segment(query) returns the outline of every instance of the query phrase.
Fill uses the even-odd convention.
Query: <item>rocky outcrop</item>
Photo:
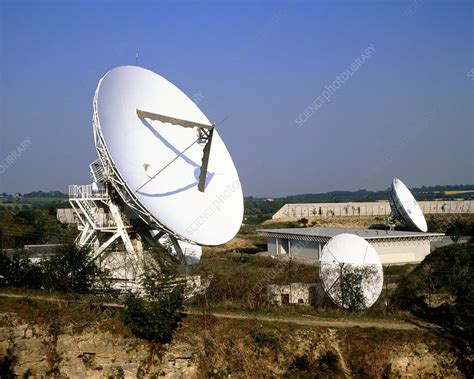
[[[69,324],[58,327],[53,323],[47,325],[29,324],[19,320],[14,314],[0,314],[0,378],[13,376],[24,377],[104,378],[139,378],[143,377],[192,378],[209,376],[218,377],[281,377],[286,375],[292,377],[305,373],[325,377],[360,377],[365,375],[375,377],[439,377],[462,378],[454,348],[448,341],[418,330],[380,330],[373,328],[330,328],[314,326],[232,319],[203,318],[189,316],[175,335],[173,343],[163,346],[158,346],[136,338],[124,331],[96,324],[74,329]]]
[[[175,344],[165,347],[162,352],[155,346],[133,337],[121,337],[111,333],[89,328],[81,332],[58,331],[53,328],[24,324],[16,322],[13,317],[3,314],[4,322],[7,317],[11,325],[0,327],[0,356],[3,361],[2,365],[3,375],[11,374],[21,377],[31,375],[35,377],[49,376],[76,378],[102,378],[106,377],[123,378],[130,378],[156,376],[171,378],[194,378],[197,372],[196,353],[192,346],[181,344]]]

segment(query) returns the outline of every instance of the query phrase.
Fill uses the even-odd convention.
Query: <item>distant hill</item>
[[[276,212],[283,205],[287,203],[307,203],[350,202],[362,202],[384,200],[388,200],[389,195],[388,190],[374,191],[369,191],[361,189],[356,191],[334,191],[322,193],[312,193],[293,195],[269,199],[270,198],[260,198],[251,196],[245,197],[244,201],[245,207],[245,214],[259,216],[270,215]],[[450,200],[457,199],[474,200],[474,184],[465,184],[463,185],[444,185],[415,187],[411,189],[417,200]],[[33,191],[33,192],[22,194],[22,198],[44,198],[67,199],[68,195],[59,191]],[[0,197],[16,197],[11,194],[1,193]]]
[[[245,198],[245,213],[249,215],[262,215],[274,213],[283,205],[287,203],[302,203],[355,202],[363,202],[383,200],[388,200],[389,194],[388,190],[376,191],[359,190],[355,191],[334,191],[323,193],[313,193],[294,195],[270,199],[266,198],[258,198],[250,196]],[[461,199],[470,200],[474,199],[474,184],[467,184],[465,185],[423,186],[419,188],[413,188],[411,189],[416,199],[421,201],[426,200],[446,200]]]
[[[34,191],[32,192],[23,194],[19,194],[23,197],[30,198],[68,198],[68,194],[63,193],[59,191],[50,191],[46,192],[42,191]],[[8,194],[4,192],[0,194],[0,197],[14,197],[17,195],[15,194]]]

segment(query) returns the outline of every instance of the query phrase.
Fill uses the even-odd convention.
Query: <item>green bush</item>
[[[294,372],[298,372],[299,371],[304,372],[308,371],[310,367],[310,363],[307,355],[301,355],[303,356],[299,356],[295,357],[295,358],[290,366],[290,370]]]
[[[343,372],[340,366],[337,354],[332,351],[327,351],[319,357],[316,361],[310,360],[307,354],[296,356],[291,364],[287,373],[286,377],[315,378],[329,378],[344,377]]]
[[[79,248],[72,244],[57,247],[50,257],[36,264],[30,261],[26,252],[22,251],[18,251],[10,256],[3,252],[0,253],[0,286],[4,286],[24,288],[54,290],[57,291],[71,293],[89,293],[99,284],[103,283],[104,273],[91,260],[91,255],[89,250],[85,248]]]
[[[38,266],[31,263],[24,252],[20,251],[16,251],[12,256],[8,256],[5,252],[0,252],[0,286],[7,287],[15,287],[37,289],[41,288],[43,281],[43,275]]]
[[[454,244],[436,250],[426,257],[416,268],[403,278],[392,299],[393,305],[410,311],[418,316],[449,326],[454,326],[462,329],[465,337],[470,340],[474,340],[473,328],[474,322],[474,268],[474,250],[471,244]],[[445,303],[433,305],[431,299],[434,295],[442,296],[446,299]]]
[[[145,273],[142,279],[143,291],[140,295],[129,293],[125,300],[125,306],[123,314],[123,321],[131,329],[132,333],[139,337],[153,342],[164,343],[168,343],[171,341],[173,332],[179,325],[184,316],[183,310],[184,290],[183,286],[176,280],[177,273],[181,267],[174,260],[170,259],[166,251],[162,251],[156,250],[155,258],[156,266],[150,266],[145,268]]]
[[[70,242],[74,240],[77,234],[77,229],[71,228],[66,225],[60,223],[56,218],[55,211],[52,215],[47,209],[23,209],[12,212],[4,212],[0,211],[0,248],[4,249],[11,248],[23,248],[24,245],[33,244],[62,243]]]
[[[261,348],[267,347],[272,349],[277,350],[279,349],[280,345],[278,338],[273,334],[269,333],[265,333],[257,331],[253,331],[250,333],[253,338],[258,349],[263,349]]]
[[[309,221],[308,219],[303,217],[304,218],[300,218],[298,221],[298,223],[302,225],[304,227],[306,227]]]
[[[318,360],[318,368],[320,373],[335,373],[340,371],[339,363],[339,359],[337,355],[337,354],[332,351],[329,350],[321,356]]]
[[[99,284],[104,276],[104,273],[91,260],[91,253],[89,249],[85,248],[80,248],[72,244],[67,244],[57,248],[54,254],[48,260],[41,262],[41,270],[43,273],[43,285],[45,289],[84,294],[90,292],[95,286]]]
[[[171,341],[173,332],[179,324],[184,315],[183,311],[183,287],[177,286],[171,292],[162,294],[159,299],[148,301],[135,295],[131,294],[126,298],[123,319],[126,324],[136,336],[150,341],[162,343],[168,343]]]

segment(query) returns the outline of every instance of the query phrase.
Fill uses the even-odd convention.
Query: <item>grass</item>
[[[53,205],[64,205],[65,207],[69,207],[68,203],[68,199],[63,197],[30,197],[32,198],[24,197],[19,199],[8,197],[0,197],[0,210],[4,209],[28,209]]]
[[[313,266],[304,265],[289,261],[286,262],[270,258],[240,253],[222,253],[210,251],[205,251],[200,262],[192,267],[192,273],[197,275],[212,276],[212,280],[207,292],[208,300],[214,304],[222,304],[246,307],[260,307],[266,303],[266,289],[268,284],[287,284],[293,282],[302,282],[311,283],[318,280],[318,270]]]
[[[199,373],[204,376],[215,377],[231,376],[242,377],[286,376],[293,377],[301,371],[301,375],[322,370],[322,377],[338,377],[331,374],[342,368],[339,354],[328,354],[341,349],[344,360],[355,377],[362,377],[363,372],[379,378],[390,363],[390,353],[411,344],[424,344],[433,352],[446,353],[452,348],[449,341],[426,332],[418,330],[405,331],[359,328],[329,329],[325,327],[312,326],[253,319],[227,319],[197,314],[188,314],[174,336],[174,343],[195,346],[198,352]],[[7,314],[14,313],[23,322],[43,325],[60,333],[81,333],[84,329],[95,328],[102,332],[109,332],[120,338],[133,337],[130,331],[121,321],[117,310],[109,310],[94,305],[94,296],[83,296],[84,300],[89,299],[90,303],[70,304],[66,305],[31,299],[0,299],[0,326],[10,326],[12,321]],[[284,307],[272,309],[243,310],[236,308],[235,312],[247,312],[251,315],[267,315],[280,317],[295,314],[301,316],[300,310],[310,311],[309,308]],[[352,314],[339,310],[321,311],[318,316],[332,317],[341,319],[359,317],[367,320],[369,316],[364,314]],[[211,307],[211,311],[223,310],[227,312],[232,308],[218,307]]]
[[[474,193],[474,189],[470,190],[458,190],[444,191],[444,194],[447,195],[456,195],[461,194]]]
[[[387,366],[391,356],[397,346],[412,345],[422,342],[431,347],[432,346],[442,351],[449,350],[449,343],[440,339],[429,333],[421,331],[401,331],[351,328],[338,331],[341,337],[346,343],[342,344],[348,365],[353,373],[358,377],[378,377],[382,373],[387,371]],[[397,377],[396,373],[392,373],[393,377]]]
[[[25,288],[9,287],[0,287],[0,294],[5,294],[18,295],[26,297],[35,298],[42,299],[40,298],[58,300],[58,302],[94,302],[98,303],[100,302],[113,304],[118,302],[117,297],[113,294],[98,294],[94,295],[71,293],[67,293],[56,291],[45,291]],[[0,296],[0,300],[4,297]]]
[[[209,313],[222,313],[253,317],[283,318],[289,318],[305,320],[317,319],[326,320],[344,320],[373,322],[388,321],[397,321],[399,322],[416,320],[408,311],[390,311],[388,314],[380,310],[369,310],[362,312],[349,312],[328,304],[326,307],[315,308],[307,306],[267,306],[259,308],[250,308],[228,305],[210,305],[208,309]],[[188,307],[188,309],[193,310],[195,313],[202,312],[203,307],[195,304]]]
[[[16,319],[22,322],[46,326],[76,332],[80,332],[85,329],[95,327],[104,332],[108,332],[121,337],[132,337],[131,330],[121,321],[121,309],[105,306],[100,303],[113,302],[108,299],[103,299],[99,297],[90,295],[73,295],[57,293],[48,293],[30,290],[2,288],[1,293],[26,295],[28,298],[18,298],[0,297],[0,314],[4,315],[0,320],[0,326],[7,326],[11,325],[9,314],[14,314]],[[47,301],[52,298],[61,301]]]
[[[335,373],[343,368],[341,357],[349,368],[353,377],[363,377],[361,373],[365,372],[372,377],[380,377],[390,363],[390,352],[394,353],[406,345],[425,344],[432,350],[442,354],[451,348],[448,341],[423,331],[417,330],[402,331],[364,328],[331,329],[324,327],[312,326],[289,323],[277,323],[263,320],[241,319],[206,318],[200,315],[188,315],[175,336],[176,341],[201,346],[201,353],[198,358],[200,372],[203,376],[220,377],[231,375],[235,377],[339,377]],[[322,369],[322,375],[315,374]]]

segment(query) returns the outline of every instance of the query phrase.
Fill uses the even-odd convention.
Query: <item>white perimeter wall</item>
[[[359,202],[337,203],[317,203],[295,204],[286,204],[271,217],[274,219],[282,219],[296,217],[300,218],[305,217],[344,216],[357,216],[390,215],[391,211],[390,206],[388,201],[382,201],[378,202]],[[420,201],[418,202],[424,214],[453,214],[474,213],[474,201],[467,200],[461,201]]]

